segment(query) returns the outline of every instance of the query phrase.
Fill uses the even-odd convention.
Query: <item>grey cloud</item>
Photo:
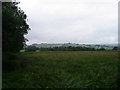
[[[50,43],[55,42],[53,43],[62,42],[66,42],[85,43],[112,43],[117,42],[117,32],[118,34],[117,25],[117,0],[97,0],[99,1],[93,0],[47,0],[41,0],[29,1],[29,3],[27,6],[26,3],[28,3],[27,0],[24,1],[21,1],[21,3],[20,7],[23,8],[23,9],[28,16],[29,22],[28,22],[31,28],[31,31],[28,32],[30,33],[26,36],[29,40],[28,44],[46,42]]]

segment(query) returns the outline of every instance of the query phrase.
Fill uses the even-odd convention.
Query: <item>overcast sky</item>
[[[21,2],[19,6],[20,6],[23,11],[27,14],[28,18],[28,23],[31,29],[26,36],[26,37],[29,41],[28,40],[27,44],[38,43],[69,43],[67,42],[76,43],[84,43],[82,44],[91,43],[117,43],[118,41],[118,1],[120,0],[33,0],[18,0]]]

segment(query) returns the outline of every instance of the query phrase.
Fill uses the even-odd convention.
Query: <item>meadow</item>
[[[3,88],[113,88],[117,87],[118,71],[118,52],[116,51],[42,51],[38,52],[23,52],[19,54],[16,54],[15,57],[8,57],[13,59],[7,63],[10,64],[10,63],[13,65],[7,65],[6,68],[12,68],[13,66],[14,70],[12,71],[3,71]]]

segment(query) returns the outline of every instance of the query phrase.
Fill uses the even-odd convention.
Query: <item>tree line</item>
[[[31,45],[26,47],[25,46],[24,50],[29,52],[30,51],[105,51],[106,49],[105,48],[101,48],[97,49],[88,47],[82,47],[80,46],[76,47],[70,46],[66,47],[62,46],[58,47],[46,47],[42,48],[44,47],[39,48],[33,45]]]

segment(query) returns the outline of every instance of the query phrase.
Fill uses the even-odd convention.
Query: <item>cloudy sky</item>
[[[28,44],[37,43],[69,43],[67,42],[76,43],[85,43],[83,44],[90,43],[117,43],[118,39],[118,1],[120,0],[33,0],[18,0],[22,3],[19,4],[19,6],[23,10],[28,17],[28,22],[27,22],[30,26],[31,30],[29,31],[28,35],[24,36],[30,41],[26,43]]]

